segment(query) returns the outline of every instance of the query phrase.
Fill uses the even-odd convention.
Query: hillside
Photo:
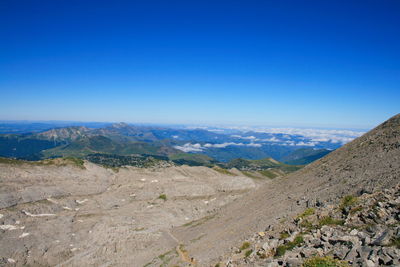
[[[284,218],[289,218],[301,213],[305,208],[328,203],[335,203],[344,196],[351,194],[357,195],[363,193],[392,187],[400,182],[400,114],[393,117],[361,137],[317,161],[294,173],[280,179],[276,179],[249,195],[223,209],[213,218],[201,224],[190,228],[184,227],[176,228],[173,232],[174,236],[182,243],[190,256],[194,258],[201,267],[218,262],[218,258],[226,253],[230,247],[238,246],[241,242],[254,233],[265,229],[270,225],[275,225]]]
[[[331,152],[331,150],[324,149],[306,148],[303,148],[296,150],[282,158],[281,161],[287,164],[296,165],[305,165],[310,163],[318,159],[323,157]]]

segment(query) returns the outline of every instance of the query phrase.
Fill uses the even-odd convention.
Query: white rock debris
[[[28,236],[31,234],[29,233],[23,232],[25,233],[22,233],[19,237],[19,238],[23,238]]]
[[[16,226],[12,225],[0,225],[0,229],[3,230],[16,230],[17,228]]]
[[[52,216],[56,216],[56,214],[33,214],[24,210],[22,210],[23,213],[28,216],[33,217],[41,217]]]
[[[76,203],[81,204],[82,204],[88,201],[88,199],[83,199],[85,200],[75,200]]]

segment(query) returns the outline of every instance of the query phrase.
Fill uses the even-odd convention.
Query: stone
[[[375,238],[372,244],[378,246],[384,246],[389,244],[390,243],[391,235],[390,231],[387,230],[375,236]]]
[[[358,234],[358,230],[356,229],[354,229],[350,231],[350,235],[354,236]]]
[[[377,265],[371,260],[367,260],[369,259],[365,260],[365,263],[367,267],[374,267]]]
[[[298,258],[287,258],[286,262],[288,267],[298,267],[302,266],[302,260]]]

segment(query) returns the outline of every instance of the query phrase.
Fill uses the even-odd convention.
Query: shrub
[[[330,257],[316,257],[308,259],[303,263],[302,267],[347,267],[349,266],[346,262],[334,259]]]
[[[279,257],[284,255],[286,253],[287,247],[285,245],[281,245],[277,247],[275,253],[275,257]]]
[[[167,198],[166,194],[161,194],[158,198],[163,200],[166,201],[167,199]]]

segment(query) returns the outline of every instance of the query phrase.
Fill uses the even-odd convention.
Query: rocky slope
[[[201,224],[191,228],[179,227],[173,230],[173,234],[184,244],[189,255],[194,258],[199,266],[208,266],[214,263],[232,247],[238,246],[244,240],[254,232],[263,231],[267,225],[273,225],[278,223],[284,218],[295,216],[301,212],[307,207],[317,206],[323,203],[334,203],[340,200],[343,196],[351,194],[357,195],[391,187],[399,182],[400,176],[400,113],[359,138],[319,160],[294,173],[272,182],[256,191],[231,204],[221,211],[213,218]]]
[[[239,247],[233,249],[231,253],[221,259],[219,266],[301,266],[317,262],[334,263],[338,266],[400,266],[400,185],[393,188],[371,194],[364,194],[359,197],[347,196],[337,205],[329,205],[319,208],[308,208],[302,213],[290,220],[277,225],[268,225],[264,231],[256,233]]]

